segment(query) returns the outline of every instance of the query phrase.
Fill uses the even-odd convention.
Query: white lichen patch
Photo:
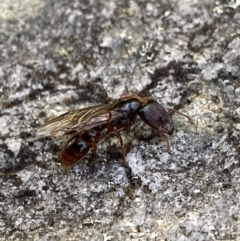
[[[189,109],[189,115],[192,119],[194,123],[193,125],[189,125],[190,129],[200,132],[211,131],[216,125],[218,116],[221,111],[220,107],[212,101],[207,99],[203,97],[198,97],[194,99],[194,101],[190,104]]]
[[[27,183],[30,183],[30,179],[34,176],[34,173],[30,171],[24,171],[26,172],[22,172],[18,173],[18,175],[21,179],[23,183],[23,185]]]
[[[20,139],[16,138],[8,138],[3,142],[9,147],[7,148],[13,152],[15,156],[17,156],[20,150],[22,142],[22,139],[18,138]]]
[[[10,131],[10,129],[11,117],[7,115],[3,115],[5,116],[1,116],[0,119],[0,134],[3,136],[9,133]]]
[[[139,175],[144,173],[145,171],[145,166],[142,158],[140,154],[141,153],[131,153],[131,152],[127,154],[126,158],[130,167],[131,167],[131,169],[135,175]]]

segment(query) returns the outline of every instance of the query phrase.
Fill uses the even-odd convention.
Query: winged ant
[[[69,168],[71,167],[86,156],[90,149],[92,149],[94,154],[94,167],[96,166],[97,152],[97,144],[109,135],[109,134],[114,133],[118,136],[124,159],[124,165],[128,166],[125,156],[125,151],[123,141],[120,132],[127,130],[136,120],[138,116],[141,120],[152,128],[157,130],[159,134],[162,134],[166,140],[168,145],[168,149],[170,150],[170,146],[167,135],[172,135],[174,131],[174,125],[171,118],[173,113],[177,113],[186,117],[192,123],[192,119],[188,116],[175,110],[171,109],[167,112],[157,101],[150,96],[148,97],[141,97],[136,94],[129,94],[123,96],[118,100],[113,101],[108,104],[89,107],[74,111],[65,113],[46,122],[43,126],[38,129],[39,134],[45,134],[49,136],[70,136],[61,153],[61,162],[63,166]]]

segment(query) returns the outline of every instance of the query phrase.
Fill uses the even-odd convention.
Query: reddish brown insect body
[[[39,129],[39,132],[48,132],[48,135],[52,136],[67,135],[72,135],[71,137],[63,149],[61,158],[63,166],[70,167],[83,158],[88,153],[90,149],[93,149],[94,156],[94,166],[97,156],[97,144],[111,133],[116,133],[119,139],[121,145],[124,158],[124,164],[127,165],[125,158],[125,152],[120,132],[128,129],[135,121],[138,115],[141,120],[151,127],[158,130],[166,139],[169,147],[169,143],[166,135],[172,135],[174,131],[174,126],[171,117],[172,113],[177,112],[173,110],[167,112],[157,101],[150,97],[143,98],[134,94],[130,94],[121,97],[118,101],[114,101],[107,105],[103,105],[95,106],[72,112],[69,112],[52,119]],[[191,121],[189,117],[183,114],[178,113],[185,116]]]

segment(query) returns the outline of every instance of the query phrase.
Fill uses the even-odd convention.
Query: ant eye
[[[174,128],[173,123],[169,115],[166,111],[159,103],[154,100],[153,100],[149,102],[139,111],[138,115],[142,120],[143,121],[151,127],[169,135],[172,135]]]

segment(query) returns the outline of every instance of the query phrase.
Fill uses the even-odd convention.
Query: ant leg
[[[91,144],[94,156],[93,164],[92,167],[93,165],[93,170],[96,170],[97,168],[97,163],[96,161],[98,157],[97,150],[97,144],[93,141],[95,140],[92,140]],[[112,119],[112,115],[111,111],[107,112],[109,113],[109,117],[107,121],[107,125],[110,126],[110,123]],[[100,138],[103,139],[106,137],[109,132],[107,130],[106,133]]]
[[[123,157],[124,159],[123,163],[125,167],[128,167],[128,162],[126,160],[126,154],[123,142],[122,138],[119,132],[116,132],[117,135],[119,139],[122,150]]]
[[[112,115],[111,111],[107,112],[109,113],[109,117],[107,121],[107,129],[106,133],[102,136],[102,139],[106,137],[112,130],[110,123],[112,119]]]
[[[104,133],[102,133],[101,140],[103,140],[109,133],[113,131],[113,128],[111,127],[111,123],[110,123],[112,119],[112,115],[111,111],[108,112],[109,116],[108,119],[106,124],[107,124],[106,132]],[[93,140],[92,142],[92,146],[96,145]]]
[[[119,98],[119,101],[132,99],[136,99],[137,100],[141,103],[146,103],[146,101],[152,98],[151,96],[145,97],[141,97],[136,94],[126,94],[128,95],[124,95]]]
[[[93,165],[92,165],[94,172],[97,168],[97,161],[96,161],[98,157],[97,150],[97,146],[95,142],[93,140],[92,142],[92,147],[94,156]]]
[[[109,117],[107,121],[107,125],[109,125],[111,120],[112,120],[112,114],[110,110],[109,113]]]
[[[158,133],[162,135],[163,136],[167,143],[167,147],[169,152],[171,151],[171,148],[170,143],[168,139],[168,136],[163,132],[162,131],[160,127],[158,130]]]
[[[161,133],[167,142],[168,151],[170,152],[171,150],[170,143],[166,134],[162,133]]]

